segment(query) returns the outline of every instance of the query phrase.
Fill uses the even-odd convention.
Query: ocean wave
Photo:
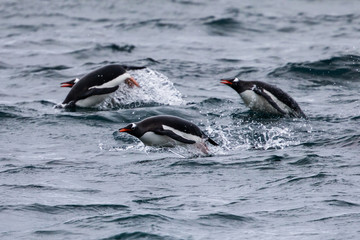
[[[0,61],[0,70],[12,68],[12,66],[11,65],[6,63],[2,61]]]
[[[246,216],[244,216],[233,214],[221,212],[217,213],[215,213],[203,215],[200,216],[198,220],[203,224],[206,225],[215,226],[219,226],[227,225],[225,226],[231,225],[235,225],[242,224],[255,221],[254,220],[254,218]]]
[[[340,137],[337,133],[336,137],[332,136],[328,137],[320,137],[312,140],[308,142],[304,142],[302,145],[309,147],[320,146],[324,147],[349,148],[357,149],[360,145],[360,135],[358,134],[342,134]]]
[[[310,154],[304,157],[299,158],[301,159],[296,159],[295,161],[291,162],[288,163],[291,165],[295,165],[299,166],[310,165],[315,163],[319,161],[319,159],[326,158],[321,156],[320,156],[316,154]]]
[[[357,221],[354,219],[359,219],[360,217],[360,213],[346,213],[342,214],[338,214],[338,215],[324,217],[315,219],[310,221],[311,222],[331,222],[338,221],[344,222],[349,221]]]
[[[134,202],[140,204],[155,204],[153,203],[157,202],[167,199],[175,197],[178,197],[174,195],[169,195],[171,196],[154,197],[148,198],[137,199],[131,200]]]
[[[4,210],[9,210],[26,211],[39,212],[49,214],[58,214],[70,212],[73,213],[78,213],[82,212],[89,213],[100,213],[98,212],[107,213],[112,213],[115,211],[126,211],[130,208],[128,206],[119,204],[87,204],[81,205],[77,204],[55,205],[49,205],[34,203],[35,204],[23,205],[3,205],[2,208]]]
[[[152,233],[143,232],[139,231],[134,231],[136,232],[125,232],[114,235],[109,237],[103,238],[101,239],[104,240],[123,240],[138,239],[157,240],[165,240],[176,239],[176,238],[165,236],[160,235]]]
[[[14,109],[17,109],[15,108],[12,109],[8,108],[6,109],[0,108],[0,119],[14,118],[18,118],[21,117],[21,114],[14,112]]]
[[[330,58],[312,62],[289,63],[282,67],[278,68],[273,71],[269,73],[269,76],[276,77],[280,77],[306,79],[312,80],[313,79],[331,79],[332,83],[333,81],[340,82],[344,80],[351,81],[359,81],[360,77],[360,56],[354,55],[342,55],[344,56],[334,57]]]
[[[360,18],[360,14],[343,14],[335,15],[323,14],[312,16],[307,16],[303,14],[299,14],[293,21],[303,23],[310,26],[322,24],[327,23],[333,23],[331,24],[337,23],[346,24],[354,22],[359,22]]]
[[[353,135],[348,135],[337,137],[334,139],[329,139],[330,141],[326,144],[324,144],[330,146],[334,145],[342,147],[354,147],[356,148],[360,146],[360,134],[355,134]]]
[[[51,115],[60,120],[69,120],[78,121],[91,122],[91,124],[94,124],[94,122],[105,123],[117,123],[121,124],[121,122],[126,122],[126,118],[123,118],[122,115],[116,112],[110,112],[102,111],[98,112],[94,109],[82,109],[73,112],[69,111],[66,111],[60,114],[56,115],[51,114]],[[45,115],[46,117],[49,115]]]
[[[318,174],[302,177],[293,177],[285,183],[282,184],[287,184],[294,183],[299,184],[296,182],[311,180],[313,182],[319,181],[322,182],[324,178],[330,177],[330,175],[324,172],[319,172]]]
[[[9,119],[13,118],[19,120],[23,120],[36,119],[40,116],[39,115],[43,116],[47,116],[46,109],[46,108],[50,108],[55,107],[56,103],[51,101],[45,100],[34,100],[36,101],[22,102],[18,102],[14,104],[9,105],[5,104],[0,104],[0,119]]]
[[[4,184],[0,186],[3,187],[15,190],[18,189],[25,191],[23,190],[34,191],[53,191],[64,190],[68,192],[74,192],[89,193],[93,194],[101,192],[99,190],[89,189],[79,189],[61,188],[55,187],[42,185],[38,184],[19,185],[11,184]]]
[[[43,237],[50,237],[51,235],[66,236],[73,236],[75,238],[76,238],[75,236],[81,236],[82,234],[75,233],[70,231],[62,230],[38,230],[33,232],[33,234],[37,235],[41,235]]]
[[[172,22],[168,19],[164,19],[160,18],[161,19],[151,19],[143,21],[136,22],[130,23],[124,23],[118,24],[113,27],[128,31],[132,31],[136,29],[147,29],[152,28],[165,29],[169,29],[182,30],[185,26],[176,22]]]
[[[45,167],[40,165],[39,166],[31,165],[25,165],[27,166],[19,167],[12,167],[8,169],[0,171],[0,174],[34,174],[35,172],[46,171],[47,171],[53,168],[49,167]]]
[[[90,47],[88,47],[71,51],[65,54],[67,54],[73,56],[76,58],[86,59],[92,57],[90,56],[98,55],[102,52],[118,52],[131,53],[136,47],[135,45],[129,44],[125,44],[121,45],[113,43],[110,43],[106,44],[96,44]]]
[[[228,18],[222,18],[216,19],[215,17],[211,16],[206,18],[204,24],[210,26],[222,28],[230,28],[237,27],[242,24],[236,20],[235,19],[230,17]]]
[[[128,222],[132,224],[134,224],[146,222],[168,222],[172,219],[170,218],[160,214],[136,214],[132,215],[129,215],[121,217],[117,217],[113,219],[107,220],[105,221],[108,222],[115,222],[117,223]]]
[[[239,21],[234,18],[230,17],[224,18],[215,18],[214,16],[210,16],[205,18],[201,19],[203,22],[202,24],[207,27],[208,32],[212,35],[223,36],[230,36],[238,32],[263,32],[258,29],[246,27]]]
[[[33,78],[37,78],[38,77],[43,78],[47,78],[47,79],[46,81],[45,79],[43,84],[49,84],[46,82],[50,80],[48,79],[59,79],[66,78],[70,77],[64,74],[65,70],[70,69],[70,67],[65,65],[42,66],[36,65],[29,65],[24,68],[20,71],[18,72],[18,76],[26,79],[33,80]]]
[[[50,186],[46,186],[37,184],[19,185],[3,184],[2,184],[1,187],[4,187],[14,189],[31,190],[47,190],[52,191],[58,189]]]
[[[208,167],[212,168],[214,166],[219,166],[223,165],[223,164],[216,161],[212,161],[208,159],[204,159],[203,161],[199,160],[185,159],[187,160],[182,160],[171,163],[169,167],[179,167],[177,166],[193,168]]]
[[[325,200],[324,202],[332,206],[347,207],[360,207],[360,204],[358,203],[356,203],[348,201],[336,199],[332,199],[330,200]]]

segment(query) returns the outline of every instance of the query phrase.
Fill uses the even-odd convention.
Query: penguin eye
[[[135,130],[136,126],[137,125],[133,124],[131,126],[131,130]]]

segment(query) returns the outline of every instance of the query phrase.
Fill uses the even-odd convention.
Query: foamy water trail
[[[132,89],[125,85],[121,85],[114,95],[106,100],[99,108],[105,109],[110,108],[122,107],[126,108],[127,106],[134,107],[153,105],[181,105],[187,103],[183,100],[182,95],[175,87],[173,83],[164,75],[158,72],[148,68],[128,71],[134,77],[141,87],[139,88],[135,87]]]

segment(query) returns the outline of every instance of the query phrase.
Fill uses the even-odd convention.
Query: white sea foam
[[[181,93],[177,90],[172,82],[164,75],[158,72],[148,68],[143,69],[129,71],[133,79],[134,77],[141,87],[135,87],[131,89],[126,85],[122,84],[117,91],[99,107],[105,109],[109,108],[120,107],[131,105],[139,106],[152,104],[157,105],[181,105],[186,103],[183,99]]]
[[[250,126],[249,129],[250,130],[245,139],[245,142],[251,146],[256,149],[282,149],[288,146],[300,144],[300,141],[295,138],[293,132],[290,128],[286,127],[272,126],[268,126],[262,125],[257,129],[252,129]]]

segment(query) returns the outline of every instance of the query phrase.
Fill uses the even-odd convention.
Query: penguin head
[[[125,132],[129,134],[139,138],[140,137],[144,134],[143,133],[137,125],[138,124],[132,123],[127,126],[123,128],[119,129],[119,132]]]
[[[220,83],[224,84],[229,86],[239,93],[243,92],[243,91],[247,90],[245,84],[244,86],[244,81],[241,80],[236,77],[237,78],[221,79]]]

